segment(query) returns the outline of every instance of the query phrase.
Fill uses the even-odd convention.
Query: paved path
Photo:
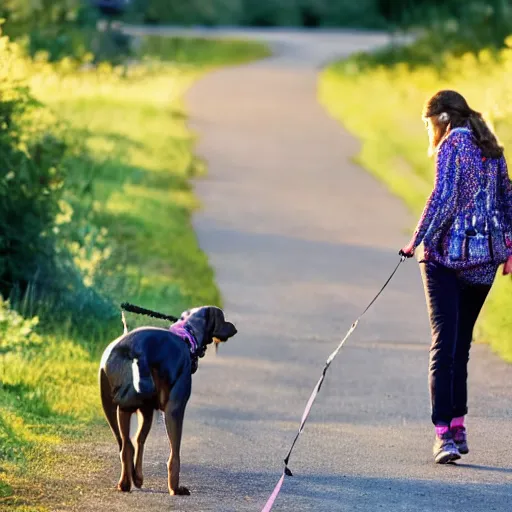
[[[407,238],[406,230],[413,222],[401,204],[351,161],[359,144],[322,110],[316,99],[317,68],[329,58],[382,43],[382,36],[335,33],[320,34],[269,31],[250,35],[272,41],[276,56],[258,63],[214,72],[198,82],[187,97],[193,128],[201,135],[197,151],[208,161],[209,175],[196,185],[204,207],[194,221],[202,248],[208,253],[224,297],[227,314],[238,325],[240,334],[221,349],[219,357],[207,356],[194,377],[194,392],[187,411],[183,451],[182,483],[191,487],[191,498],[171,498],[165,494],[167,443],[160,425],[153,434],[146,460],[146,492],[88,499],[90,509],[114,511],[135,507],[152,511],[170,510],[236,512],[260,510],[280,475],[283,457],[294,435],[302,409],[329,353],[396,264],[397,250]],[[432,438],[426,382],[429,337],[423,294],[416,263],[408,262],[347,344],[331,369],[290,465],[296,476],[286,481],[275,511],[446,512],[509,511],[512,488],[511,397],[512,368],[500,363],[484,346],[475,346],[471,368],[471,454],[459,466],[435,467],[430,459]],[[116,458],[114,444],[108,457]]]

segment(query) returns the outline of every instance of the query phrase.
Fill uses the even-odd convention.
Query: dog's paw
[[[133,484],[136,488],[140,489],[142,487],[143,483],[143,478],[141,475],[140,477],[135,474],[134,473],[132,480],[133,480]]]
[[[174,490],[170,490],[170,494],[173,495],[189,496],[190,495],[190,491],[186,487],[182,486],[179,486],[178,488]]]
[[[131,483],[128,479],[128,481],[124,480],[119,481],[119,482],[117,486],[117,490],[121,492],[129,492],[131,489]]]

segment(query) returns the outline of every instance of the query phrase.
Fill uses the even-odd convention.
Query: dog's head
[[[205,306],[188,310],[182,313],[180,320],[189,326],[194,333],[197,343],[204,348],[209,344],[214,342],[216,346],[220,343],[225,341],[236,334],[237,330],[233,323],[226,321],[222,309],[212,306]]]

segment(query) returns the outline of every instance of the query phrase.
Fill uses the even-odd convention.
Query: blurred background
[[[500,45],[508,34],[512,16],[510,3],[506,0],[477,0],[464,2],[460,0],[361,0],[357,2],[345,0],[192,0],[185,2],[177,0],[42,0],[35,1],[18,0],[4,0],[0,8],[0,15],[6,20],[5,33],[11,37],[21,41],[32,52],[43,49],[49,52],[53,59],[72,54],[78,56],[92,49],[94,42],[93,31],[99,19],[157,25],[279,27],[337,28],[341,27],[389,30],[434,30],[438,44],[437,49],[455,46],[458,50],[475,49],[488,44]],[[123,42],[119,37],[118,41],[122,46]]]
[[[55,447],[75,439],[96,441],[107,435],[96,396],[96,364],[104,346],[121,332],[118,302],[127,301],[175,315],[194,304],[223,304],[210,267],[198,244],[189,219],[199,205],[188,180],[204,173],[204,164],[194,154],[195,137],[187,127],[183,93],[204,73],[220,66],[240,64],[269,56],[272,50],[260,42],[127,35],[126,25],[217,27],[229,26],[317,31],[342,29],[383,31],[391,34],[392,44],[373,53],[361,53],[327,64],[318,77],[318,97],[324,108],[362,141],[358,162],[418,213],[432,187],[433,166],[426,153],[426,137],[420,114],[426,96],[444,87],[459,89],[474,108],[483,112],[507,149],[512,141],[512,4],[505,0],[139,0],[1,0],[0,9],[0,291],[0,503],[15,509],[39,505],[41,491],[51,478],[55,489],[72,498],[78,490],[54,474],[52,468],[67,463],[73,455],[55,457]],[[510,279],[501,279],[493,291],[478,335],[505,359],[512,362],[512,324],[509,313]],[[130,327],[146,320],[129,318]],[[403,45],[403,35],[410,36],[411,44]],[[75,400],[69,401],[68,390],[72,387]]]

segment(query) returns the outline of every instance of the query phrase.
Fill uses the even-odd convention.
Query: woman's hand
[[[399,255],[408,258],[410,258],[414,256],[415,249],[413,241],[410,242],[404,247],[399,251]]]
[[[503,269],[503,275],[505,275],[512,274],[512,257],[511,255],[505,263]]]

